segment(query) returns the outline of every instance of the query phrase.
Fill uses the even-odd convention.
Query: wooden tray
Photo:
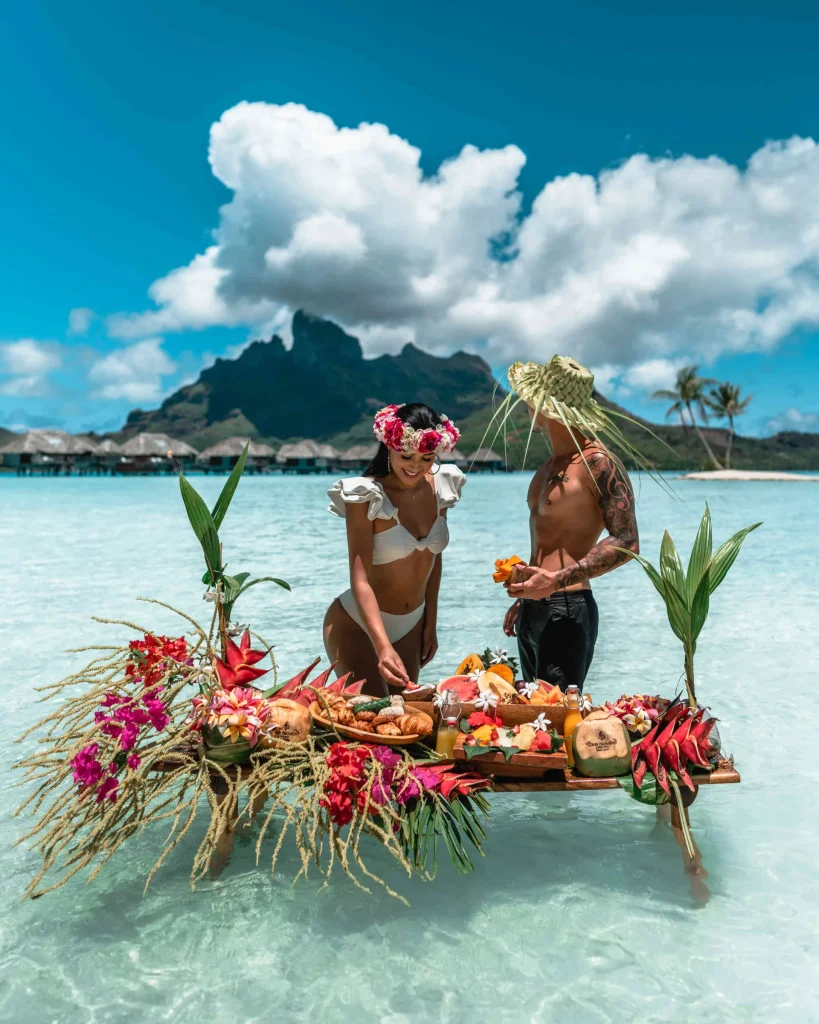
[[[562,735],[566,716],[569,709],[561,705],[521,705],[500,705],[494,710],[505,726],[512,726],[534,721],[541,712],[545,712],[546,717],[557,732]],[[417,702],[405,701],[405,707],[414,711],[422,711],[432,716],[437,725],[440,720],[440,712],[428,702]],[[462,707],[462,716],[467,716],[477,710],[473,703],[464,703]]]
[[[456,761],[468,764],[483,774],[491,776],[523,778],[542,778],[547,771],[562,770],[567,767],[567,757],[564,749],[554,753],[516,753],[508,762],[502,753],[490,752],[467,759],[463,746],[466,734],[458,734],[453,754]]]
[[[403,746],[419,742],[420,738],[419,734],[411,734],[404,736],[387,736],[361,730],[332,721],[322,714],[322,710],[317,702],[313,702],[309,708],[312,719],[325,728],[335,731],[340,735],[363,742],[387,745]]]

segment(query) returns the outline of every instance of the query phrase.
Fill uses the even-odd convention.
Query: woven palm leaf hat
[[[626,414],[604,408],[593,398],[594,374],[573,358],[556,355],[547,363],[515,362],[506,372],[512,391],[503,400],[493,416],[489,429],[497,422],[496,438],[513,411],[523,401],[534,411],[534,416],[526,447],[527,451],[538,413],[560,422],[571,431],[577,430],[607,451],[613,446],[630,460],[656,477],[656,473],[646,459],[624,434],[614,418],[627,421],[640,427],[656,438],[655,434],[644,425]]]

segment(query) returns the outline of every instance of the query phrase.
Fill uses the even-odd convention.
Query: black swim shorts
[[[522,600],[516,626],[522,679],[529,681],[540,679],[559,685],[565,691],[568,685],[575,684],[581,691],[592,661],[598,630],[598,610],[596,602],[590,590],[553,593],[549,598],[538,600]]]

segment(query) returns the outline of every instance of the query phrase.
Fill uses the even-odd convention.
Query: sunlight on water
[[[781,1022],[816,1020],[817,827],[810,786],[816,781],[812,699],[816,685],[819,559],[813,536],[819,490],[815,485],[678,483],[676,502],[643,479],[639,507],[643,552],[655,561],[666,525],[686,556],[707,497],[717,542],[759,518],[766,524],[749,538],[730,576],[715,595],[697,656],[700,697],[719,714],[724,747],[736,756],[744,785],[706,789],[691,812],[713,896],[705,907],[695,903],[672,833],[621,793],[496,795],[484,857],[467,878],[442,865],[435,883],[407,882],[373,846],[367,854],[376,870],[410,899],[410,909],[385,895],[367,897],[340,877],[319,894],[317,882],[288,888],[297,855],[286,852],[275,880],[254,865],[253,837],[239,837],[233,859],[220,880],[189,891],[189,865],[202,831],[189,835],[143,897],[143,876],[154,860],[154,833],[141,836],[87,889],[79,879],[36,902],[18,903],[36,860],[22,847],[12,848],[26,824],[9,816],[21,797],[4,767],[0,837],[5,905],[0,922],[0,1021],[44,1022],[350,1020],[405,1022],[551,1021],[582,1022]],[[0,479],[0,542],[5,572],[0,666],[6,723],[6,760],[22,752],[9,741],[41,716],[32,687],[65,675],[88,657],[62,651],[124,633],[90,621],[93,614],[133,620],[160,631],[182,631],[170,613],[135,601],[137,595],[160,598],[206,620],[198,547],[185,520],[175,479]],[[322,651],[320,627],[325,606],[345,585],[344,529],[324,511],[328,478],[270,478],[243,480],[222,532],[231,569],[277,574],[292,582],[293,594],[260,585],[243,598],[239,617],[275,643],[282,670],[290,675]],[[495,557],[526,553],[525,476],[472,478],[451,518],[452,543],[445,556],[438,657],[425,677],[448,674],[469,650],[505,643],[500,626],[507,599],[489,576]],[[597,701],[636,691],[675,691],[683,659],[653,587],[635,565],[596,583],[602,629],[587,689]],[[212,501],[223,481],[201,478],[196,485]],[[774,714],[775,733],[761,716]]]

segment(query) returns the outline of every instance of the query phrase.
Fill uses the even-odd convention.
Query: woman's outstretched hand
[[[402,660],[392,646],[383,649],[379,654],[378,668],[382,678],[391,686],[402,688],[410,681]]]
[[[437,632],[435,623],[426,623],[424,627],[422,642],[421,659],[421,667],[423,667],[432,661],[438,649]]]
[[[516,625],[520,610],[520,599],[517,599],[509,608],[504,618],[503,628],[504,632],[507,636],[513,637],[517,635]]]

